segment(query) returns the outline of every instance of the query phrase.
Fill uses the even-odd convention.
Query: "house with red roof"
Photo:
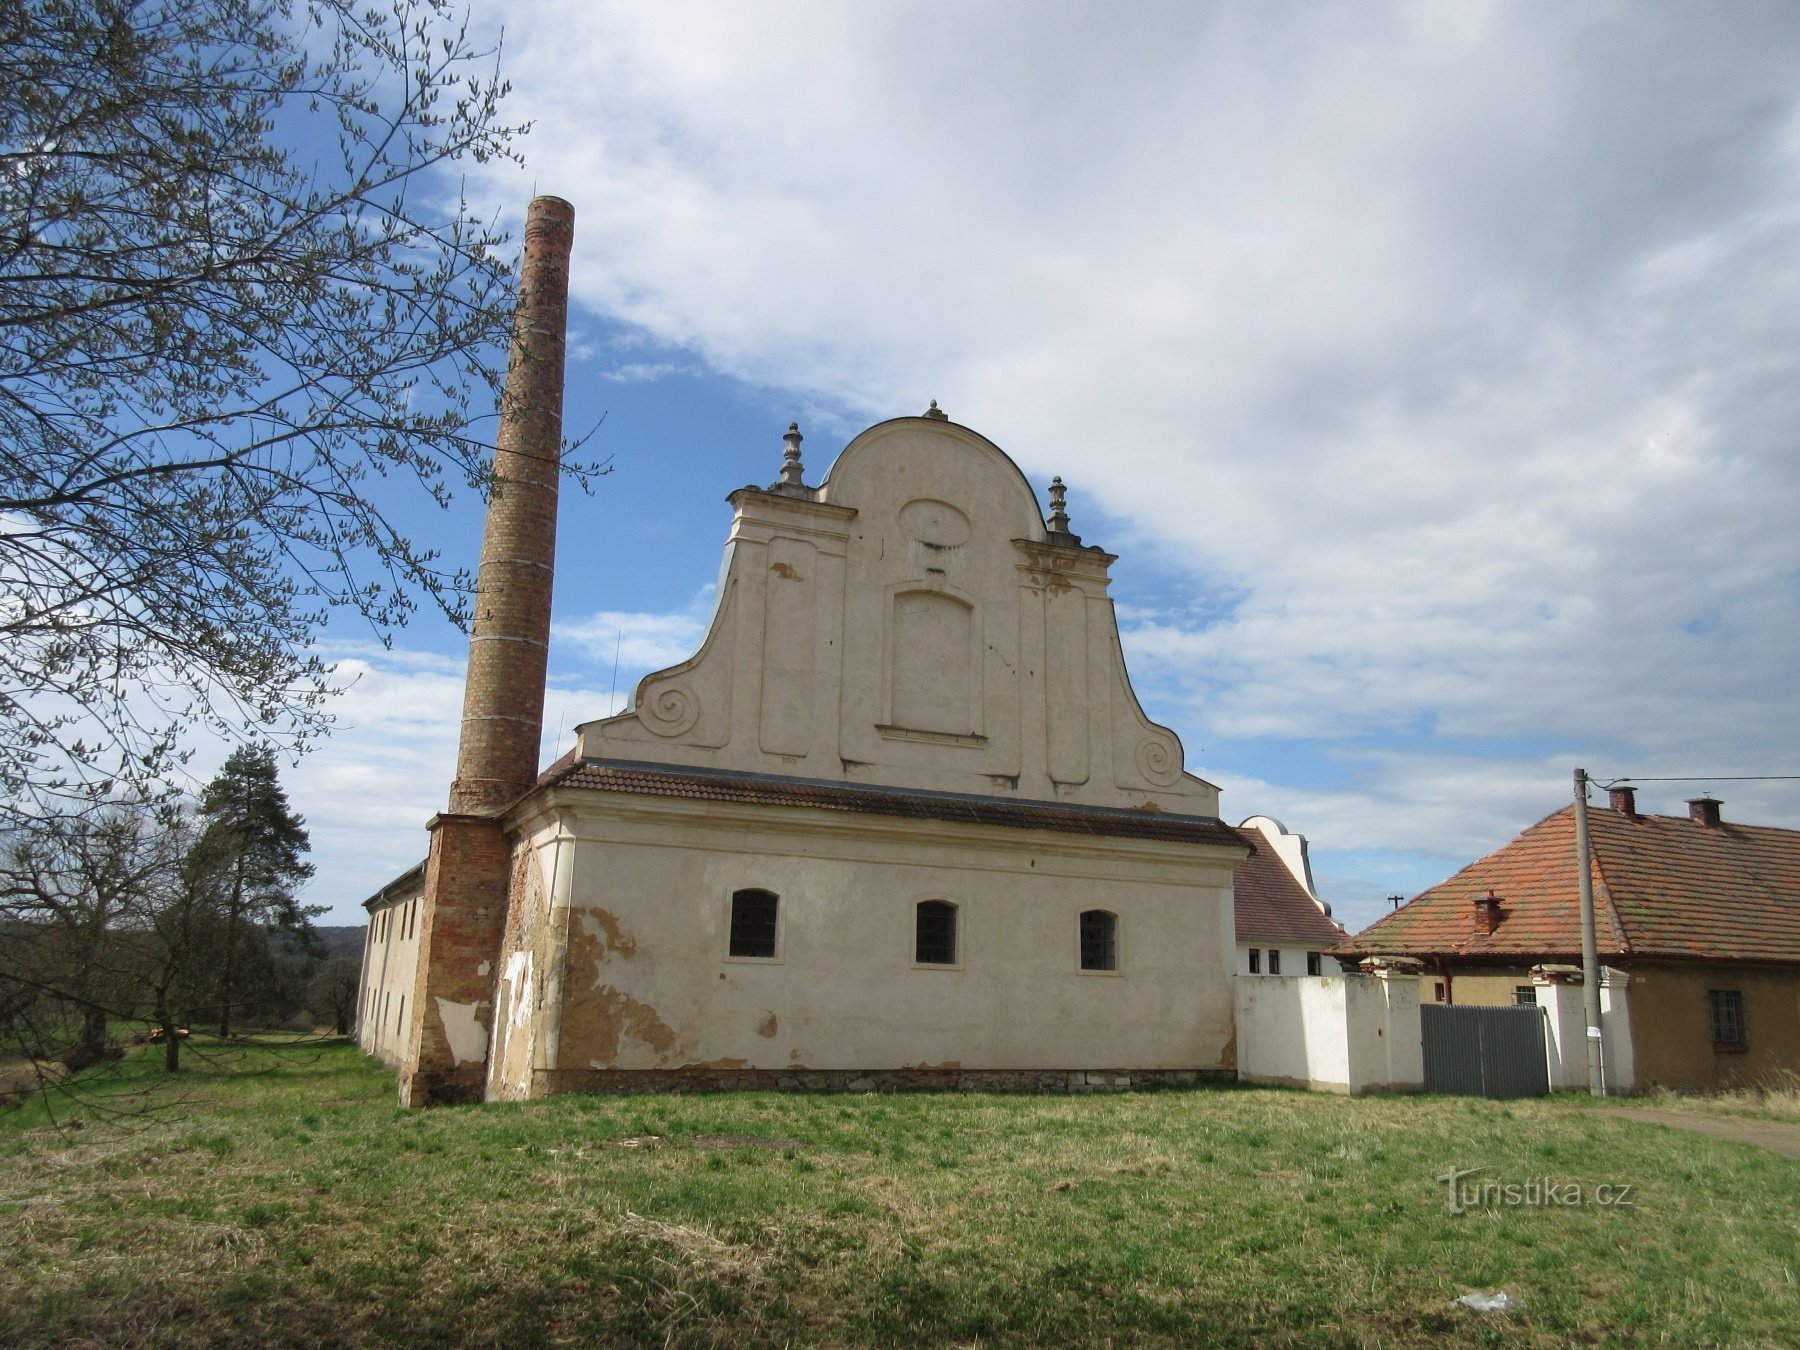
[[[1721,803],[1709,796],[1692,800],[1688,817],[1639,814],[1632,787],[1612,788],[1609,808],[1589,811],[1590,874],[1595,902],[1597,944],[1609,1003],[1622,1015],[1606,1034],[1629,1056],[1636,1085],[1700,1090],[1788,1081],[1800,1070],[1800,831],[1740,824],[1722,819]],[[1541,989],[1581,964],[1579,877],[1573,804],[1549,815],[1508,843],[1364,930],[1333,953],[1348,964],[1407,957],[1423,963],[1423,999],[1465,1004],[1535,1002]]]
[[[1330,906],[1318,898],[1313,882],[1305,836],[1288,831],[1280,821],[1260,814],[1242,821],[1237,831],[1255,845],[1255,850],[1234,873],[1234,898],[1237,972],[1239,976],[1332,975],[1340,973],[1340,964],[1327,953],[1344,941],[1347,931],[1331,917]]]

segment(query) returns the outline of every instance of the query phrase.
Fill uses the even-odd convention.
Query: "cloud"
[[[698,591],[686,607],[674,612],[601,611],[552,625],[553,660],[572,671],[578,668],[586,679],[606,678],[613,691],[610,700],[587,710],[587,717],[607,715],[630,704],[630,692],[644,675],[684,661],[697,651],[710,623],[717,588],[711,582]],[[610,676],[616,664],[617,678]]]
[[[1800,762],[1800,534],[1791,523],[1800,484],[1800,348],[1792,339],[1800,294],[1800,9],[1770,2],[1705,13],[1684,5],[1033,6],[589,5],[523,0],[508,9],[508,64],[536,181],[573,198],[581,221],[573,288],[587,310],[640,337],[647,369],[690,359],[730,378],[800,392],[847,420],[918,410],[930,395],[1008,448],[1034,476],[1064,475],[1078,531],[1121,552],[1131,663],[1149,702],[1194,744],[1244,756],[1243,813],[1292,800],[1295,826],[1344,850],[1378,847],[1448,858],[1495,845],[1560,802],[1572,754],[1635,772],[1782,772]],[[1296,788],[1257,768],[1303,743],[1323,785]],[[1800,825],[1793,799],[1756,789],[1745,802]],[[567,635],[599,647],[623,616],[596,616]],[[1082,512],[1120,532],[1096,539]]]

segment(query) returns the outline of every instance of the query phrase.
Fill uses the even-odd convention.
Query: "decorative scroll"
[[[1139,743],[1135,758],[1138,771],[1153,785],[1164,787],[1172,786],[1180,779],[1182,768],[1179,746],[1169,735],[1152,734]]]
[[[691,690],[684,685],[671,683],[657,688],[639,711],[641,723],[654,734],[667,738],[681,735],[691,729],[698,720],[700,711],[697,699]]]

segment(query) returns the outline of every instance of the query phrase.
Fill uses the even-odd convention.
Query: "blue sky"
[[[524,169],[472,169],[471,191],[516,217],[534,190],[566,196],[577,208],[568,421],[613,472],[563,501],[547,755],[699,639],[736,486],[774,480],[787,422],[800,421],[811,482],[862,426],[940,401],[951,416],[992,438],[1040,485],[1064,477],[1076,531],[1111,550],[1128,664],[1148,712],[1182,736],[1190,769],[1223,786],[1227,820],[1268,812],[1310,837],[1320,890],[1354,930],[1565,802],[1576,764],[1602,776],[1800,772],[1800,531],[1795,528],[1800,417],[1800,9],[1788,3],[1682,4],[595,4],[518,0],[504,8],[511,115],[532,121]],[[326,638],[347,682],[335,738],[286,775],[319,865],[308,898],[355,923],[358,901],[424,853],[423,821],[444,803],[453,760],[463,643],[449,627],[421,618],[386,651],[348,627]],[[1729,819],[1800,827],[1796,784],[1719,782]],[[480,517],[473,505],[416,522],[453,559],[474,561]],[[1698,783],[1646,785],[1645,808],[1677,812]]]

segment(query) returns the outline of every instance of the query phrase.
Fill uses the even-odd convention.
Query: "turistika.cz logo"
[[[1635,1208],[1635,1186],[1621,1183],[1602,1183],[1590,1187],[1579,1181],[1546,1177],[1533,1178],[1520,1182],[1504,1182],[1496,1179],[1470,1180],[1488,1169],[1484,1166],[1465,1169],[1452,1169],[1435,1177],[1446,1189],[1450,1213],[1460,1215],[1476,1208],[1546,1208],[1595,1206],[1609,1208]]]

